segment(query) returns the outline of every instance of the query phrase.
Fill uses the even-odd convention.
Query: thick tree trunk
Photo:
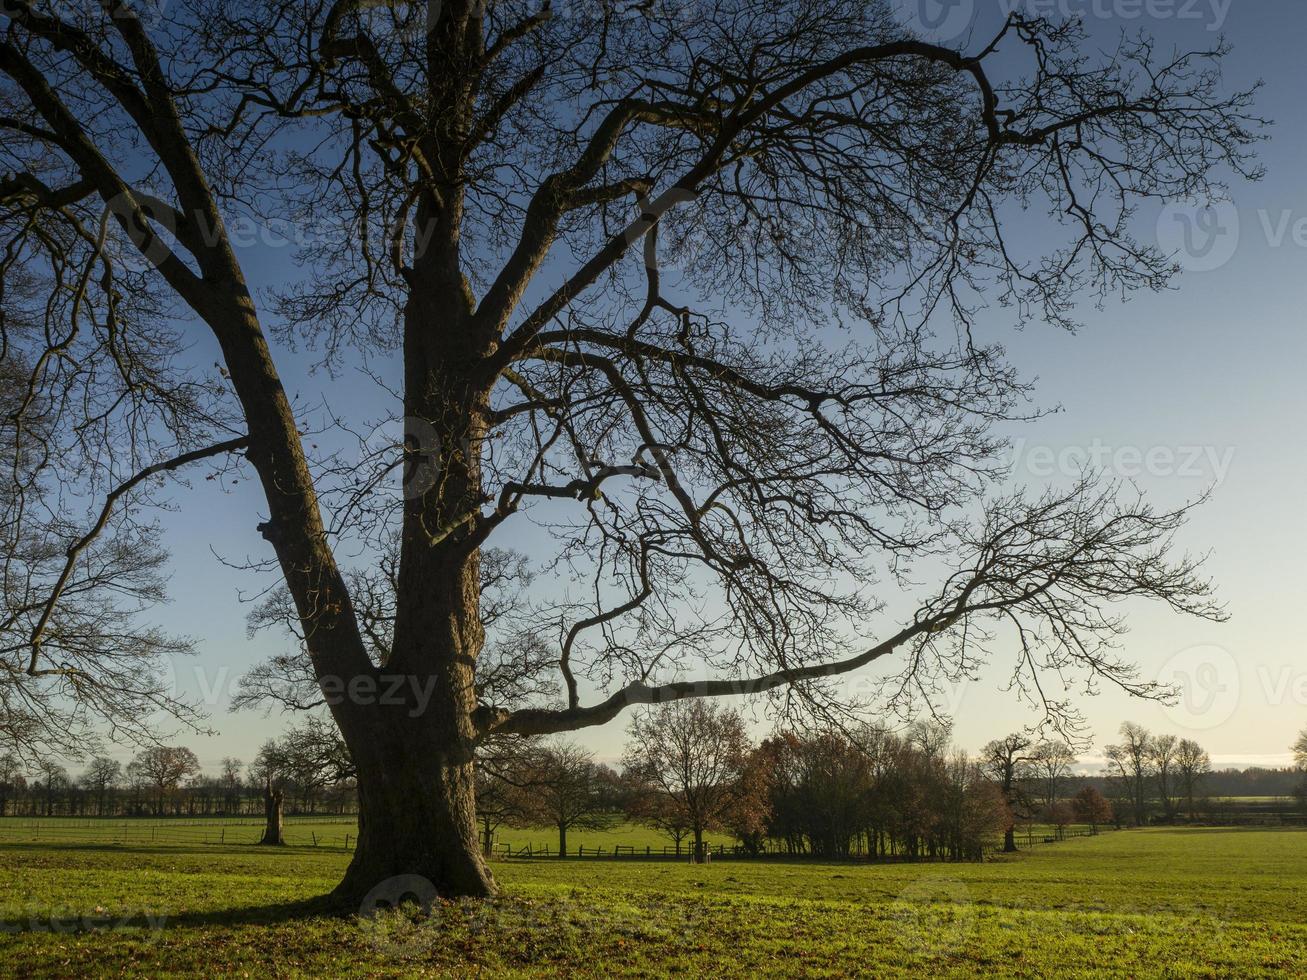
[[[701,864],[706,862],[705,848],[703,838],[703,832],[701,828],[696,828],[694,832],[694,862]]]
[[[284,793],[280,787],[274,789],[269,783],[265,783],[264,793],[265,829],[260,845],[280,846],[284,844],[283,825],[283,809]]]
[[[565,824],[559,824],[559,842],[558,855],[559,859],[565,859],[567,855],[567,829]]]
[[[1005,853],[1016,852],[1017,848],[1015,841],[1015,829],[1013,825],[1010,825],[1005,829],[1003,849]]]
[[[352,727],[347,735],[358,764],[359,836],[353,858],[333,897],[343,905],[354,906],[394,903],[404,894],[451,897],[485,897],[495,894],[495,881],[483,857],[476,819],[473,764],[470,750],[441,751],[442,741],[432,730],[429,717],[388,717],[377,711],[371,738]]]

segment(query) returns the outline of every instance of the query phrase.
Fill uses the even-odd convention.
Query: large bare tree
[[[792,703],[839,708],[828,679],[893,656],[908,687],[934,672],[965,673],[997,645],[1014,652],[1021,691],[1056,714],[1068,707],[1038,684],[1043,671],[1075,672],[1155,695],[1110,645],[1121,625],[1115,602],[1139,595],[1196,615],[1218,615],[1195,563],[1170,548],[1185,511],[1159,511],[1090,479],[1044,496],[989,496],[1004,467],[1000,424],[1030,415],[1027,388],[974,319],[985,299],[1002,301],[1017,317],[1068,324],[1073,297],[1165,285],[1174,262],[1130,234],[1132,213],[1148,201],[1211,193],[1221,174],[1255,175],[1246,157],[1258,136],[1248,94],[1222,91],[1217,51],[1159,52],[1144,38],[1087,58],[1077,28],[1014,14],[997,34],[952,48],[910,37],[882,2],[714,0],[692,5],[443,0],[410,3],[183,0],[149,17],[121,0],[71,8],[44,0],[4,0],[0,68],[5,369],[30,391],[6,417],[13,471],[48,513],[5,502],[22,531],[50,539],[23,581],[47,588],[6,597],[3,690],[49,691],[49,684],[112,719],[159,694],[139,679],[168,646],[116,605],[122,637],[64,657],[51,627],[111,584],[70,587],[92,542],[153,538],[137,517],[164,479],[228,462],[255,475],[267,510],[256,519],[290,598],[315,678],[359,770],[361,838],[338,895],[356,899],[389,875],[423,874],[445,894],[487,895],[495,886],[476,844],[474,750],[485,737],[560,733],[607,722],[633,703],[785,690]],[[482,553],[532,521],[552,540],[533,630],[550,643],[563,700],[512,706],[480,695]],[[329,370],[365,369],[405,438],[341,456],[339,438],[376,422],[292,404],[273,347],[294,340],[315,344]],[[299,277],[256,299],[232,233],[238,221],[276,219],[302,230]],[[384,656],[352,591],[398,540]],[[1063,238],[1024,246],[1003,230],[1018,206],[1043,214]],[[885,635],[869,638],[873,613],[898,592],[918,607]],[[208,329],[222,357],[211,372],[188,359],[186,338]],[[932,588],[912,576],[943,569]]]

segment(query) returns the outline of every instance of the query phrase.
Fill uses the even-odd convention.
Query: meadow
[[[364,918],[334,914],[318,899],[335,883],[349,856],[342,848],[303,846],[269,849],[239,844],[107,843],[102,840],[20,841],[0,836],[0,972],[17,976],[179,975],[292,976],[582,976],[627,975],[810,976],[1278,976],[1307,974],[1307,834],[1299,830],[1154,828],[1078,838],[978,864],[862,864],[724,860],[702,867],[673,861],[499,860],[493,866],[504,894],[491,903],[439,903],[426,915],[414,909]]]

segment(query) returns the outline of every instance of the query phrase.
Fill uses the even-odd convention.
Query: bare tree
[[[624,772],[666,799],[668,810],[681,812],[693,837],[695,862],[705,861],[704,832],[722,827],[741,789],[740,785],[751,748],[742,718],[737,711],[709,701],[676,702],[637,713],[630,724],[624,763]]]
[[[58,760],[51,758],[37,760],[35,770],[38,777],[36,783],[40,788],[44,801],[44,815],[48,817],[55,815],[57,795],[67,789],[71,782],[68,771]]]
[[[222,761],[219,783],[222,793],[224,813],[230,814],[239,812],[242,783],[241,773],[244,767],[240,759],[233,757],[225,757]]]
[[[574,743],[561,742],[541,746],[531,753],[527,766],[527,814],[538,824],[553,826],[558,832],[558,858],[566,858],[568,853],[568,831],[575,829],[602,829],[612,824],[614,816],[614,803],[611,793],[611,780],[606,780],[603,771],[589,751]]]
[[[1031,755],[1031,769],[1040,784],[1044,806],[1050,807],[1059,801],[1058,789],[1061,783],[1070,773],[1077,760],[1074,750],[1064,742],[1056,741],[1043,741],[1037,745]]]
[[[1180,794],[1186,803],[1188,817],[1192,821],[1196,815],[1195,797],[1203,778],[1212,772],[1211,758],[1207,751],[1192,739],[1181,739],[1175,747],[1174,764],[1177,784]]]
[[[284,844],[283,824],[285,799],[288,788],[297,789],[305,798],[324,787],[339,785],[355,778],[355,768],[347,747],[333,726],[319,718],[309,718],[303,724],[289,730],[278,738],[265,742],[250,768],[251,779],[262,788],[265,807],[265,830],[260,843],[277,846]]]
[[[487,857],[492,853],[495,832],[503,825],[520,825],[529,823],[533,809],[529,798],[532,776],[530,765],[539,748],[522,739],[502,739],[493,741],[490,747],[485,747],[478,753],[476,775],[476,811],[481,831],[483,852]]]
[[[14,752],[0,752],[0,817],[6,816],[9,803],[25,786],[22,761]]]
[[[95,798],[97,816],[104,816],[107,812],[107,804],[109,793],[122,777],[122,765],[116,760],[103,755],[95,757],[91,760],[82,776],[82,783]]]
[[[1156,782],[1158,799],[1162,807],[1163,817],[1168,822],[1174,820],[1178,807],[1177,799],[1176,760],[1179,738],[1169,734],[1158,734],[1149,740],[1147,753],[1149,764]]]
[[[156,815],[164,814],[166,801],[173,795],[184,780],[199,772],[200,766],[197,758],[191,749],[181,746],[155,746],[144,750],[134,757],[127,767],[128,772],[137,776],[153,790]]]
[[[1132,807],[1135,826],[1141,826],[1146,822],[1149,780],[1152,775],[1152,737],[1146,729],[1132,722],[1125,722],[1120,727],[1121,743],[1107,746],[1105,750],[1106,757],[1121,784]]]
[[[1025,797],[1023,784],[1029,774],[1031,766],[1031,750],[1035,740],[1023,733],[1013,733],[1001,739],[991,741],[982,749],[980,765],[997,786],[1008,809],[1003,848],[1005,852],[1016,852],[1015,821],[1018,812],[1029,810],[1029,802]]]
[[[53,540],[4,616],[5,726],[46,722],[62,696],[117,719],[160,697],[149,672],[171,641],[138,627],[132,644],[65,651],[56,627],[81,601],[61,573],[70,544],[120,557],[114,540],[154,541],[138,515],[162,479],[242,453],[265,498],[259,525],[289,594],[317,683],[358,767],[362,832],[339,896],[355,899],[392,874],[424,874],[445,894],[487,895],[495,887],[476,842],[473,753],[487,736],[554,734],[608,722],[631,704],[789,689],[787,704],[835,706],[824,679],[898,655],[900,693],[970,670],[1011,631],[1019,692],[1066,722],[1068,703],[1043,697],[1038,674],[1080,672],[1145,696],[1160,693],[1114,651],[1120,598],[1152,597],[1182,612],[1219,616],[1195,562],[1169,549],[1186,511],[1160,512],[1089,480],[1060,493],[984,501],[1004,466],[998,424],[1028,416],[1027,390],[995,344],[972,333],[973,310],[991,296],[1026,318],[1068,323],[1074,296],[1165,286],[1174,261],[1130,236],[1129,217],[1142,202],[1213,193],[1217,167],[1256,177],[1246,157],[1258,133],[1248,94],[1220,91],[1220,50],[1159,54],[1145,38],[1087,59],[1076,26],[1013,13],[996,35],[958,50],[910,37],[882,2],[737,0],[556,10],[544,0],[223,4],[186,0],[146,23],[122,0],[69,10],[48,0],[8,0],[0,63],[5,181],[0,191],[7,369],[26,378],[13,432],[39,432],[49,450],[33,457],[14,436],[19,485],[84,487],[77,499],[48,492],[22,532]],[[548,567],[579,586],[539,609],[537,633],[554,637],[564,704],[511,707],[478,700],[481,554],[533,519],[554,536]],[[368,425],[291,403],[265,327],[270,315],[289,335],[318,345],[328,368],[399,358],[392,414],[405,433],[355,465],[312,445],[318,423],[358,434]],[[257,304],[231,237],[229,220],[273,213],[342,231],[302,245],[303,277]],[[389,655],[375,658],[349,555],[375,569],[389,531],[399,537]],[[1017,199],[1063,225],[1065,246],[1031,254],[1005,234],[1001,214]],[[885,589],[907,590],[919,608],[881,639],[856,643]],[[217,371],[191,370],[172,322],[202,322],[222,350]],[[913,587],[915,562],[950,564],[935,589]],[[153,565],[135,575],[142,600],[151,594]]]
[[[1099,824],[1105,823],[1113,819],[1113,811],[1110,803],[1094,786],[1085,786],[1073,797],[1072,804],[1075,815],[1080,821],[1090,825],[1091,833],[1097,834]]]

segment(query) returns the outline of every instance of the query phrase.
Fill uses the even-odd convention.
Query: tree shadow
[[[342,903],[328,894],[302,900],[216,909],[175,912],[156,915],[145,913],[122,914],[100,913],[80,913],[58,910],[45,914],[36,911],[24,916],[10,916],[0,920],[0,935],[37,932],[79,933],[138,930],[162,933],[215,926],[276,925],[313,919],[347,920],[357,913],[357,908]]]

